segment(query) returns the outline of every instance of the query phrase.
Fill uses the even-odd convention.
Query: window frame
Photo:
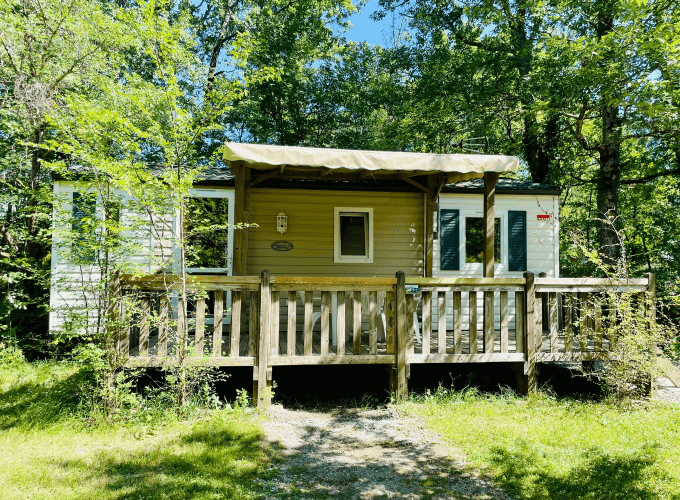
[[[441,270],[441,259],[442,251],[441,246],[442,240],[441,236],[438,241],[439,249],[439,272],[443,273],[460,274],[481,274],[483,270],[483,263],[466,263],[466,225],[468,217],[477,218],[484,218],[483,210],[475,210],[456,208],[452,205],[447,205],[440,208],[454,208],[459,211],[459,216],[458,231],[459,237],[458,248],[459,270]],[[495,272],[506,272],[509,265],[509,259],[508,237],[507,233],[508,229],[507,210],[500,210],[496,209],[494,214],[495,218],[500,219],[500,231],[501,259],[500,263],[494,263]],[[440,236],[442,233],[442,228],[440,227]]]
[[[227,267],[221,268],[193,267],[185,267],[186,274],[222,274],[233,275],[234,216],[235,190],[212,188],[193,188],[189,190],[189,196],[193,198],[218,198],[222,199],[226,198],[228,201],[228,243],[229,251]],[[174,252],[179,253],[179,248],[176,247]],[[177,215],[172,225],[176,225]]]
[[[371,207],[334,207],[334,263],[354,263],[356,264],[365,263],[372,264],[374,259],[374,209]],[[368,222],[367,235],[367,243],[366,254],[362,256],[341,255],[341,249],[340,218],[344,215],[367,215]]]

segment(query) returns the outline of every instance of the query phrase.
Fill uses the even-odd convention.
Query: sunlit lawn
[[[511,397],[484,397],[473,394],[451,395],[405,406],[407,410],[423,416],[431,427],[456,449],[461,450],[470,462],[470,469],[481,470],[517,499],[680,499],[680,405],[650,404],[636,409],[623,409],[609,404],[556,399],[546,396],[538,396],[527,399]]]
[[[9,370],[0,369],[0,499],[48,499],[172,499],[263,498],[259,481],[268,477],[269,458],[262,449],[260,429],[246,415],[238,412],[213,412],[194,422],[169,421],[146,424],[85,425],[82,418],[73,414],[74,390],[80,373],[68,364],[27,365]]]

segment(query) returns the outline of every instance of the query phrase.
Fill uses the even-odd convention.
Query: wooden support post
[[[244,222],[243,218],[245,191],[245,187],[246,181],[244,175],[245,167],[239,162],[230,163],[231,172],[235,177],[235,186],[234,207],[228,207],[233,211],[235,224],[239,224]],[[238,276],[247,274],[241,269],[242,256],[242,252],[245,242],[246,246],[248,241],[244,241],[244,231],[241,229],[235,229],[234,234],[233,265],[233,274]]]
[[[141,296],[140,309],[140,325],[139,348],[139,357],[145,357],[149,355],[149,344],[150,322],[150,296],[146,292]]]
[[[427,186],[430,193],[425,193],[425,226],[424,231],[425,265],[424,273],[426,277],[433,277],[433,272],[434,226],[434,213],[437,201],[435,193],[437,186],[437,177],[434,175],[428,175]]]
[[[401,399],[406,398],[408,394],[408,389],[406,359],[408,324],[409,319],[412,323],[412,319],[408,317],[405,289],[405,275],[402,270],[396,273],[397,282],[395,286],[396,308],[397,317],[396,368],[397,373],[396,380],[396,398]]]
[[[269,363],[271,348],[271,289],[269,272],[265,269],[261,274],[261,278],[259,298],[259,336],[258,355],[256,359],[257,365],[255,369],[257,372],[257,405],[258,409],[265,409],[271,404],[272,368]]]
[[[243,291],[233,291],[232,296],[230,334],[230,343],[229,356],[234,357],[239,357],[240,352],[241,325],[245,323],[242,320],[245,300],[244,299],[245,296]]]
[[[195,341],[194,343],[196,352],[196,356],[201,357],[204,355],[204,340],[205,318],[205,298],[198,298],[196,304],[196,312],[195,335]]]
[[[484,236],[483,267],[483,276],[493,278],[494,276],[495,248],[495,190],[498,179],[498,173],[492,172],[486,172],[484,175],[484,189],[483,193],[484,199]],[[484,338],[483,344],[485,353],[491,353],[494,349],[494,291],[485,291],[483,299],[483,320],[484,330],[483,334]]]
[[[536,392],[537,388],[536,357],[536,336],[533,330],[536,326],[535,316],[536,312],[535,308],[536,300],[534,274],[530,272],[525,272],[524,277],[526,282],[524,294],[525,298],[525,332],[523,332],[525,349],[525,355],[524,370],[523,374],[518,373],[518,379],[519,391],[523,393],[529,393]]]

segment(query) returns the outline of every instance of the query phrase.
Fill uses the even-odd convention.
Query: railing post
[[[403,271],[398,271],[396,274],[397,282],[395,286],[396,311],[397,317],[396,354],[396,367],[397,371],[395,392],[398,399],[405,398],[408,394],[407,369],[408,369],[406,361],[408,326],[408,313],[405,292],[405,275]]]
[[[258,350],[256,360],[257,365],[255,366],[257,391],[253,393],[257,399],[257,407],[260,409],[266,409],[271,403],[272,369],[269,364],[269,360],[271,351],[271,295],[270,276],[268,271],[264,270],[261,274],[260,292],[259,297],[260,305],[259,309],[260,313],[259,318],[260,325],[259,329]]]
[[[658,347],[654,341],[654,329],[656,326],[657,315],[656,300],[656,278],[654,273],[647,273],[644,275],[648,281],[646,297],[646,305],[648,320],[647,325],[648,333],[652,340],[652,345],[650,346],[651,360],[653,364],[657,362]],[[650,372],[649,391],[649,397],[655,397],[658,389],[655,370],[653,366]]]
[[[535,311],[535,287],[534,274],[530,272],[524,272],[525,285],[523,295],[523,299],[524,318],[522,331],[516,331],[517,336],[522,336],[522,341],[524,356],[524,369],[518,372],[518,391],[524,394],[536,392],[537,388],[536,367],[536,336],[534,331],[536,327],[535,314],[540,313]]]

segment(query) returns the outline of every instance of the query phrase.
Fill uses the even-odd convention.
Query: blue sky
[[[360,13],[353,15],[350,19],[353,26],[344,36],[349,40],[360,42],[367,42],[371,44],[382,45],[386,44],[388,34],[391,21],[389,16],[379,22],[373,21],[369,16],[379,8],[378,0],[369,0]]]

